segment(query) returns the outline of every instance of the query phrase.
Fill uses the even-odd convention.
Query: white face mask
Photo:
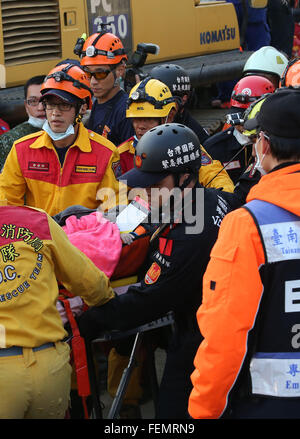
[[[44,123],[46,119],[36,118],[32,116],[29,116],[28,121],[28,123],[37,128],[43,129],[42,128]]]
[[[259,171],[262,176],[266,174],[267,172],[263,169],[262,164],[263,160],[265,156],[265,154],[264,153],[261,159],[260,158],[257,150],[257,146],[255,142],[254,146],[256,155],[256,162],[254,168],[254,169]]]
[[[53,141],[57,141],[62,140],[69,136],[74,134],[75,133],[74,126],[70,124],[68,128],[65,132],[61,133],[55,133],[51,128],[47,120],[46,120],[43,125],[43,129],[50,137]]]

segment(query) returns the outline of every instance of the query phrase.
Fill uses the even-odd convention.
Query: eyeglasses
[[[56,108],[63,112],[71,110],[72,107],[74,107],[74,105],[69,103],[58,103],[46,102],[45,101],[44,106],[47,110],[53,110]]]
[[[93,77],[97,80],[102,80],[106,78],[112,71],[111,69],[104,69],[98,70],[94,72],[90,72],[87,68],[83,67],[83,69],[85,72],[89,80],[90,79]]]
[[[30,98],[26,100],[26,103],[30,106],[38,106],[40,102],[38,98]]]

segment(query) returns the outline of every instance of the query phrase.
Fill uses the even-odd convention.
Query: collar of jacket
[[[69,147],[73,147],[76,146],[83,152],[91,152],[92,148],[90,142],[91,133],[89,134],[88,130],[84,127],[82,123],[80,123],[77,138],[76,138],[74,143]],[[41,135],[30,145],[30,148],[37,149],[44,147],[48,148],[49,149],[54,149],[54,146],[50,137],[47,133],[43,131]]]

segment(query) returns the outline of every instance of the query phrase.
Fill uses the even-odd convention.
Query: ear
[[[263,136],[262,143],[262,153],[266,155],[270,153],[270,145],[268,140]]]
[[[169,113],[167,117],[167,119],[166,123],[172,123],[172,122],[174,119],[177,113],[177,110],[174,108],[172,108]]]
[[[181,175],[179,180],[179,184],[182,185],[184,181],[188,178],[190,174],[189,173],[185,173]]]
[[[186,103],[188,99],[188,95],[184,95],[183,97],[182,95],[182,105],[186,104]]]
[[[79,113],[82,115],[85,114],[88,108],[88,105],[85,103],[81,105]]]
[[[24,100],[24,104],[25,110],[28,116],[30,115],[28,109],[28,105],[26,101],[27,100]]]
[[[121,63],[116,69],[117,78],[118,77],[124,77],[125,75],[126,65],[123,63]]]

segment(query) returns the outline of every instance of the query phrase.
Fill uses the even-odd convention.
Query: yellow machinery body
[[[156,43],[160,48],[159,55],[149,55],[147,63],[164,61],[173,62],[177,59],[181,59],[239,49],[240,41],[238,23],[233,4],[222,1],[180,0],[23,0],[19,1],[1,0],[0,19],[0,88],[13,87],[24,84],[33,75],[46,74],[58,62],[67,58],[76,58],[73,51],[76,40],[83,33],[89,35],[100,30],[101,23],[108,23],[112,32],[119,35],[130,55],[139,42]]]

